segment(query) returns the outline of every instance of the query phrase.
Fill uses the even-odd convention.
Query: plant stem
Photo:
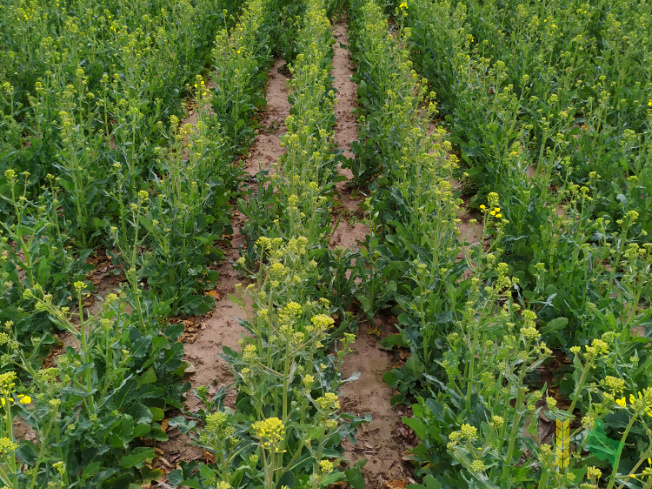
[[[640,412],[636,411],[631,418],[621,439],[613,466],[613,470],[610,477],[609,482],[607,489],[612,489],[615,483],[618,471],[618,469],[623,449],[625,445],[626,439],[639,413]]]

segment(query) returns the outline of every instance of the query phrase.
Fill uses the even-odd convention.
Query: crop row
[[[648,278],[652,258],[649,247],[652,164],[649,133],[651,113],[648,40],[649,6],[608,1],[596,6],[583,2],[553,2],[543,5],[508,3],[499,8],[492,3],[415,1],[400,13],[410,32],[410,50],[422,74],[436,91],[455,147],[463,161],[462,176],[471,208],[478,209],[490,191],[501,192],[506,233],[499,244],[519,281],[523,299],[548,303],[536,311],[541,321],[568,320],[547,335],[552,345],[587,340],[617,327],[618,331],[647,326],[650,319]]]
[[[34,87],[3,85],[8,98],[2,123],[16,139],[3,139],[4,193],[0,311],[4,331],[0,334],[1,366],[0,481],[11,489],[39,487],[125,487],[133,481],[159,480],[164,474],[148,464],[156,456],[151,444],[168,439],[160,423],[169,408],[182,409],[182,396],[190,387],[183,379],[183,324],[170,324],[167,316],[183,311],[203,311],[209,306],[202,293],[217,277],[208,265],[222,256],[214,241],[230,228],[228,199],[239,187],[239,171],[232,161],[252,140],[255,111],[265,102],[261,97],[272,52],[265,42],[271,15],[255,2],[244,12],[229,41],[252,49],[225,53],[221,30],[215,43],[213,89],[200,77],[186,89],[194,101],[195,124],[180,124],[180,95],[187,72],[164,90],[176,93],[169,110],[148,96],[149,77],[164,78],[156,73],[165,63],[157,49],[182,49],[181,44],[146,41],[151,58],[136,50],[126,69],[141,69],[141,74],[125,83],[125,73],[93,80],[93,72],[107,68],[96,58],[82,62],[59,47],[42,51],[62,62],[41,74],[36,68]],[[96,289],[85,277],[93,268],[86,263],[94,245],[102,248],[124,272],[125,286],[94,307],[89,295]],[[93,30],[60,30],[61,24],[47,13],[52,6],[31,5],[27,20],[41,19],[44,23],[30,26],[30,32],[51,28],[57,46],[77,46]],[[112,19],[122,38],[112,40],[122,53],[130,53],[143,32],[141,24],[132,25],[134,17],[112,10],[102,15]],[[165,20],[152,32],[179,40],[177,28],[189,35],[202,26],[189,14],[170,26]],[[57,163],[43,169],[33,150],[44,143]],[[68,345],[55,356],[43,357],[55,344],[53,334],[57,329]],[[67,15],[66,26],[82,22],[75,11],[62,8],[58,15]],[[84,228],[84,215],[105,221],[99,228]],[[37,443],[16,439],[15,427],[32,434]],[[225,84],[228,71],[242,70],[248,76]],[[242,103],[236,108],[222,104],[235,91]],[[187,61],[194,66],[204,66],[204,57]],[[231,13],[216,9],[228,24]],[[211,51],[192,48],[193,54],[203,56]],[[74,67],[67,85],[68,62]],[[84,12],[90,23],[94,9]]]
[[[249,318],[240,320],[249,333],[241,342],[241,351],[225,348],[225,355],[234,370],[237,393],[235,411],[224,405],[224,389],[212,398],[200,391],[207,406],[200,414],[204,427],[196,429],[194,421],[185,423],[185,428],[193,431],[195,442],[215,455],[216,464],[193,463],[184,465],[168,476],[173,483],[195,487],[325,487],[344,478],[358,488],[362,482],[358,466],[343,472],[336,470],[341,458],[341,443],[363,420],[340,413],[339,389],[343,382],[339,368],[354,336],[346,331],[351,323],[342,312],[343,306],[334,297],[332,278],[338,272],[332,263],[339,258],[329,250],[331,193],[338,159],[333,144],[335,95],[331,87],[332,34],[323,0],[308,0],[304,20],[296,38],[296,55],[289,69],[291,73],[290,90],[291,113],[285,121],[287,132],[281,139],[285,151],[271,171],[260,174],[258,190],[239,202],[239,208],[250,219],[244,229],[250,245],[238,262],[240,269],[254,282],[240,290],[236,299],[251,305]]]
[[[573,487],[585,477],[587,486],[596,487],[603,474],[608,487],[632,480],[650,455],[649,424],[652,392],[649,388],[649,344],[631,332],[633,318],[644,321],[649,312],[637,305],[645,286],[646,248],[614,240],[613,267],[605,266],[614,276],[635,294],[635,305],[623,314],[623,296],[609,298],[621,308],[613,311],[601,305],[592,309],[594,317],[605,318],[602,328],[594,323],[581,334],[582,346],[566,347],[572,362],[557,373],[562,380],[553,390],[541,375],[556,367],[544,338],[559,346],[558,332],[568,327],[569,318],[548,315],[556,292],[543,286],[529,293],[523,290],[525,278],[508,245],[521,239],[514,233],[508,206],[517,204],[510,186],[502,196],[493,191],[479,194],[482,230],[479,243],[471,247],[457,232],[459,199],[454,198],[452,172],[458,165],[451,143],[441,139],[445,131],[428,126],[428,113],[435,116],[434,93],[425,98],[426,85],[411,68],[410,54],[427,52],[445,64],[459,60],[455,55],[448,59],[448,44],[435,45],[433,39],[446,35],[450,39],[464,31],[435,8],[445,8],[445,2],[402,2],[393,13],[399,31],[392,37],[381,8],[373,2],[352,2],[352,31],[363,112],[360,143],[354,147],[357,161],[351,166],[360,183],[371,187],[372,238],[363,253],[374,257],[367,288],[377,304],[366,304],[371,315],[379,308],[392,307],[398,318],[399,334],[383,340],[385,345],[408,348],[411,354],[404,367],[390,372],[384,378],[399,391],[394,403],[416,398],[412,417],[404,419],[422,441],[412,452],[418,472],[429,489],[470,485],[486,487]],[[572,464],[568,450],[558,445],[556,455],[548,441],[539,437],[540,419],[573,423],[568,435],[577,446]],[[579,216],[556,221],[568,236],[573,235],[583,253],[595,252],[603,243],[592,244],[573,227]],[[581,254],[575,260],[552,261],[557,269],[588,270]],[[568,202],[564,210],[582,212],[585,192],[575,186],[578,197]],[[619,224],[625,242],[628,228],[635,232],[637,215],[629,213]],[[456,95],[469,98],[499,92],[467,87]],[[548,261],[530,266],[536,277],[542,280]],[[469,136],[459,127],[453,126],[452,141]],[[556,235],[544,228],[529,231],[547,239]],[[568,300],[578,291],[568,285],[560,299]],[[414,39],[415,30],[429,25],[428,35]],[[491,106],[475,108],[485,122]],[[515,159],[499,176],[519,167]],[[474,77],[475,68],[460,70]],[[479,139],[483,144],[493,140],[487,135]]]

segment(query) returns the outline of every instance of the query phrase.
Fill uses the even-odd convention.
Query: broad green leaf
[[[125,468],[137,467],[139,468],[143,466],[145,462],[154,459],[155,455],[153,448],[145,447],[138,447],[131,454],[123,456],[119,461],[118,464],[120,467]]]
[[[614,467],[616,458],[617,458],[619,446],[619,442],[608,437],[604,429],[604,423],[601,419],[595,422],[595,428],[591,431],[587,437],[586,444],[586,450],[593,454],[602,461],[607,461]]]

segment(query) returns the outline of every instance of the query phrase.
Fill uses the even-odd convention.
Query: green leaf
[[[152,342],[152,338],[149,334],[138,338],[131,344],[130,352],[134,358],[143,358],[147,353]]]
[[[135,403],[127,409],[127,414],[131,415],[134,420],[135,424],[146,424],[152,422],[152,412],[146,406],[141,403]]]
[[[101,465],[101,461],[95,461],[86,466],[82,473],[81,478],[82,481],[86,481],[92,477],[98,472]]]
[[[152,415],[152,421],[160,421],[165,418],[164,417],[164,413],[163,409],[156,407],[150,407],[149,409]]]
[[[170,418],[169,426],[178,428],[182,433],[187,433],[196,426],[196,422],[192,420],[188,420],[182,416],[177,416],[171,419]]]
[[[346,474],[342,472],[334,472],[325,476],[320,482],[320,487],[326,487],[336,482],[346,479]]]
[[[415,374],[419,374],[423,373],[425,368],[423,364],[417,356],[418,355],[411,355],[407,360],[405,364],[405,368],[409,370]]]
[[[353,467],[350,468],[345,471],[347,483],[354,489],[364,489],[364,478],[362,474],[362,468],[366,463],[366,459],[361,459],[355,463]],[[358,463],[362,461],[364,462],[362,464]]]
[[[173,485],[174,486],[180,486],[183,480],[183,475],[181,469],[177,469],[168,473],[167,476],[169,483]]]
[[[142,479],[147,482],[156,481],[160,481],[165,476],[164,472],[160,469],[151,469],[146,466],[140,470]],[[138,486],[141,487],[143,486]]]
[[[123,468],[129,468],[134,467],[141,468],[147,460],[148,461],[154,459],[155,455],[153,448],[145,447],[138,447],[129,455],[122,457],[118,463],[119,466]]]
[[[586,444],[586,450],[595,455],[598,459],[609,462],[613,468],[617,457],[620,443],[616,440],[608,438],[604,429],[604,423],[602,419],[595,422],[595,428],[591,431],[587,437]]]
[[[151,384],[156,382],[157,380],[156,373],[153,367],[148,368],[143,374],[138,377],[138,385]]]
[[[406,489],[441,489],[443,487],[439,481],[429,474],[424,477],[423,481],[423,485],[419,484],[414,484],[408,485]]]
[[[403,417],[402,419],[403,423],[410,427],[415,433],[420,440],[424,440],[426,436],[428,429],[427,425],[419,418],[413,418]]]
[[[544,326],[541,328],[540,332],[544,335],[546,335],[556,331],[559,331],[565,328],[569,322],[568,318],[563,317],[559,317],[550,321]]]
[[[216,476],[216,471],[207,465],[203,463],[199,465],[199,473],[201,477],[205,480],[210,480],[211,478]]]
[[[133,432],[132,435],[134,439],[142,437],[150,433],[152,427],[148,424],[140,424],[135,427]]]
[[[403,335],[399,334],[394,334],[384,338],[381,342],[382,346],[386,348],[391,348],[395,346],[400,346],[405,348],[409,348],[409,344],[407,342],[403,337]]]
[[[281,477],[277,484],[277,489],[280,489],[285,486],[289,488],[290,489],[294,489],[295,485],[295,483],[294,474],[290,471],[288,471]]]

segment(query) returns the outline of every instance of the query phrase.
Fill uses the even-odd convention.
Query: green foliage
[[[357,159],[349,163],[359,185],[370,187],[369,218],[370,236],[362,253],[367,279],[359,296],[363,311],[371,317],[381,308],[391,307],[398,320],[398,334],[384,339],[383,346],[408,348],[411,354],[403,367],[386,373],[385,379],[397,392],[391,403],[416,401],[412,416],[404,420],[422,442],[412,451],[418,474],[424,477],[422,487],[575,487],[586,476],[585,487],[596,487],[602,475],[592,464],[605,469],[607,488],[631,480],[649,452],[649,419],[641,415],[649,381],[649,245],[646,195],[633,202],[623,189],[638,184],[648,162],[642,84],[647,78],[638,68],[637,102],[616,99],[607,80],[596,73],[591,90],[563,94],[590,70],[612,72],[595,61],[605,54],[582,57],[575,48],[564,54],[563,43],[587,41],[567,35],[557,37],[556,30],[586,29],[587,25],[570,19],[605,6],[546,4],[509,5],[502,2],[440,2],[418,1],[389,3],[397,33],[388,36],[388,23],[376,2],[351,1],[353,51],[358,65],[361,138],[353,147]],[[557,471],[551,447],[538,437],[539,415],[557,420],[582,415],[581,426],[571,435],[578,448],[573,465],[565,471]],[[584,344],[570,349],[574,363],[560,372],[561,398],[570,398],[570,408],[561,411],[539,376],[551,352],[544,340],[554,347]],[[428,135],[426,111],[434,118],[433,93],[426,100],[424,84],[411,70],[409,55],[438,94],[445,119],[437,122],[451,131],[450,143]],[[468,203],[477,223],[477,244],[459,238],[456,187],[473,196]],[[638,448],[619,455],[611,442],[610,465],[582,454],[582,446],[597,452],[608,435],[623,450],[630,442]],[[599,47],[607,51],[630,40],[627,36]],[[604,15],[611,28],[620,27],[614,12]],[[631,46],[629,64],[645,53]],[[619,397],[626,392],[636,393],[631,406]],[[594,430],[604,420],[609,435]],[[607,194],[615,205],[603,206]],[[632,23],[630,12],[618,11]]]

